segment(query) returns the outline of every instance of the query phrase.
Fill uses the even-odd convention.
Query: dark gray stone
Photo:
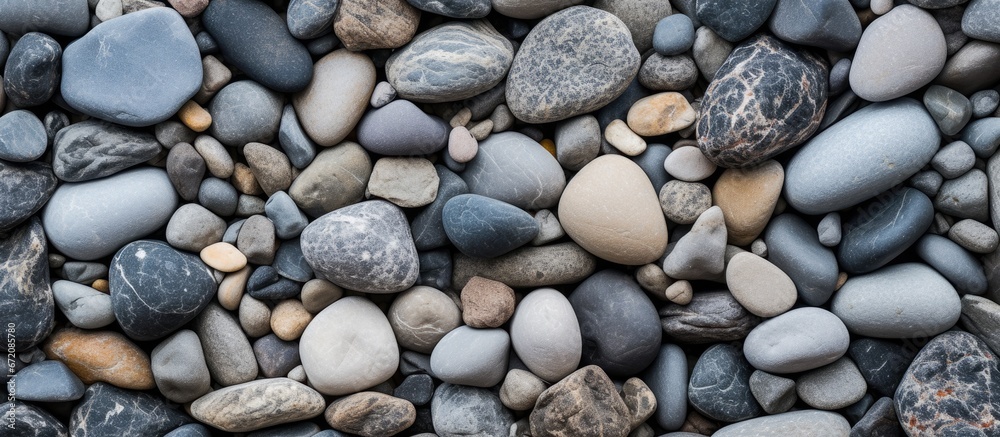
[[[10,235],[0,240],[0,281],[0,314],[5,314],[8,319],[3,328],[8,329],[7,323],[15,324],[13,333],[7,332],[8,347],[12,341],[15,351],[23,351],[37,345],[51,332],[54,322],[55,303],[49,280],[49,269],[46,236],[39,219],[33,217],[30,221],[13,230]]]
[[[961,133],[961,139],[972,147],[978,157],[985,159],[993,155],[1000,145],[1000,117],[988,117],[970,122]]]
[[[407,376],[417,374],[425,374],[433,377],[434,376],[430,366],[430,355],[429,355],[407,350],[403,350],[400,360],[400,372],[403,376]]]
[[[453,268],[451,255],[448,249],[435,250],[420,252],[418,256],[420,272],[416,285],[424,285],[433,287],[442,290],[450,288],[452,283],[452,274]]]
[[[224,180],[212,177],[200,181],[200,184],[197,195],[198,202],[207,209],[220,216],[225,217],[233,215],[237,211],[239,203],[239,194],[231,184]]]
[[[108,277],[109,269],[105,264],[94,262],[68,261],[63,264],[62,269],[62,274],[65,279],[82,284],[91,284],[94,280]]]
[[[127,335],[134,339],[143,341],[157,339],[167,335],[192,320],[205,308],[215,295],[217,287],[211,270],[197,256],[177,251],[161,241],[142,240],[128,244],[117,252],[112,260],[109,282],[112,303],[117,320]]]
[[[1000,5],[1000,1],[996,0],[973,0],[968,5],[962,19],[962,31],[971,38],[993,42],[1000,42]]]
[[[210,429],[201,424],[197,423],[191,423],[177,428],[163,436],[166,437],[211,437],[212,435]]]
[[[195,40],[201,55],[213,55],[217,54],[219,50],[218,45],[213,37],[206,31],[201,31],[195,35]]]
[[[977,296],[967,295],[962,298],[962,314],[960,320],[963,327],[969,332],[975,335],[985,342],[993,351],[1000,350],[1000,305],[988,299]]]
[[[836,52],[849,52],[856,47],[861,37],[862,29],[858,15],[848,2],[840,0],[815,0],[811,1],[777,0],[769,22],[769,28],[778,38],[791,43],[813,46]]]
[[[946,135],[953,136],[963,129],[972,117],[972,105],[968,98],[957,91],[940,85],[931,85],[923,95],[923,103],[941,130]]]
[[[371,111],[364,115],[356,127],[359,144],[370,152],[384,155],[409,156],[435,153],[446,147],[450,129],[447,123],[437,117],[425,113],[408,100],[397,99],[378,109]]]
[[[842,238],[838,248],[837,257],[841,268],[849,273],[857,274],[871,272],[887,264],[901,254],[918,240],[927,230],[933,220],[934,208],[929,198],[918,190],[906,187],[890,191],[859,207],[844,221]]]
[[[151,8],[121,16],[98,25],[81,38],[67,46],[63,59],[61,95],[72,108],[97,118],[129,126],[148,126],[167,120],[201,88],[203,76],[202,65],[196,42],[180,14],[171,8]]]
[[[943,178],[950,179],[959,177],[974,167],[976,162],[976,157],[975,152],[968,144],[963,141],[954,141],[941,148],[932,159],[931,165]]]
[[[707,90],[701,106],[697,130],[699,147],[710,160],[723,167],[742,167],[754,165],[801,144],[816,132],[823,118],[828,97],[828,68],[825,62],[810,53],[793,48],[773,37],[763,34],[748,40],[737,46],[721,66]],[[768,99],[776,93],[781,93],[783,99]],[[741,8],[734,2],[731,6],[735,11]]]
[[[24,110],[15,110],[3,115],[0,119],[0,159],[11,162],[28,162],[39,158],[45,153],[47,145],[47,138],[45,128],[41,121],[32,112]]]
[[[564,172],[557,160],[534,140],[520,133],[512,132],[504,132],[492,135],[480,143],[478,153],[461,175],[468,185],[470,192],[503,201],[526,210],[534,210],[555,207],[566,185]]]
[[[1000,372],[996,356],[977,336],[961,331],[951,331],[938,335],[923,348],[911,364],[894,396],[895,407],[899,421],[908,435],[991,435],[1000,433],[1000,422],[993,420],[1000,412],[1000,401],[991,396],[1000,388]]]
[[[298,92],[305,88],[311,80],[313,71],[312,59],[306,48],[292,36],[284,20],[266,4],[252,0],[215,0],[210,3],[201,16],[204,27],[215,40],[226,59],[252,79],[273,90],[285,93]]]
[[[961,294],[969,294],[980,295],[986,292],[988,284],[980,262],[975,256],[948,238],[937,235],[928,234],[923,236],[914,246],[917,255],[944,276],[955,288]]]
[[[437,194],[433,202],[422,209],[413,220],[411,224],[411,232],[413,236],[416,248],[421,251],[435,249],[446,245],[449,241],[445,231],[442,219],[444,207],[449,200],[456,196],[469,193],[468,185],[462,178],[442,165],[436,165],[435,170],[439,179],[439,184]]]
[[[406,0],[410,5],[418,9],[447,17],[463,19],[475,19],[487,17],[491,10],[491,2],[488,0]]]
[[[106,383],[99,382],[88,387],[82,401],[73,408],[69,427],[70,435],[84,437],[142,435],[162,435],[174,429],[193,421],[176,406],[169,404],[161,397],[141,392],[121,389]]]
[[[474,194],[462,194],[449,199],[442,211],[442,220],[444,229],[449,239],[460,251],[469,256],[483,258],[493,258],[509,252],[533,240],[538,232],[538,225],[532,216],[523,210],[507,203],[487,197]]]
[[[933,206],[937,211],[959,219],[966,218],[986,223],[990,220],[988,200],[988,177],[984,171],[977,169],[972,169],[960,177],[955,179],[945,181],[933,201]]]
[[[264,377],[270,378],[285,377],[292,369],[301,364],[299,353],[298,341],[284,341],[272,333],[258,339],[253,344],[253,350],[262,373]]]
[[[62,49],[58,42],[46,34],[35,32],[30,32],[21,37],[12,48],[8,56],[3,75],[3,88],[9,102],[17,107],[24,108],[41,105],[50,99],[55,93],[59,84],[61,59],[63,55]]]
[[[849,74],[851,66],[851,58],[842,58],[835,63],[831,68],[830,73],[830,96],[838,95],[848,90],[850,86],[849,81]],[[825,115],[832,115],[828,107],[828,113]]]
[[[20,35],[35,31],[50,34],[69,36],[73,37],[83,35],[90,27],[90,15],[87,0],[56,0],[45,2],[40,2],[36,0],[2,0],[0,4],[0,8],[5,12],[0,15],[0,30],[15,35]]]
[[[248,280],[246,288],[248,294],[255,299],[268,300],[281,300],[291,298],[297,296],[301,289],[301,284],[281,276],[273,266],[265,265],[255,269]]]
[[[749,36],[766,22],[778,0],[697,0],[696,14],[699,21],[710,28],[723,38],[731,42],[737,42]]]
[[[688,305],[668,304],[659,311],[663,332],[670,338],[681,343],[700,344],[741,340],[747,336],[751,330],[761,322],[760,318],[746,311],[728,291],[697,292]]]
[[[816,306],[823,305],[833,293],[837,285],[839,270],[836,258],[832,250],[821,243],[816,229],[798,215],[786,213],[772,219],[763,236],[768,249],[768,260],[788,275],[795,285],[800,299],[806,304]]]
[[[656,410],[654,414],[656,422],[662,427],[668,430],[676,430],[681,428],[687,416],[688,397],[687,393],[688,383],[688,363],[683,350],[678,346],[670,344],[665,344],[660,347],[657,357],[647,369],[642,377],[643,380],[656,397],[657,403]]]
[[[249,263],[260,265],[269,265],[273,262],[273,258],[277,247],[274,231],[273,223],[263,215],[254,215],[250,217],[241,225],[236,245],[239,250],[247,257]]]
[[[64,437],[69,434],[65,424],[45,410],[31,404],[16,400],[0,404],[0,409],[3,415],[2,419],[4,424],[5,437]]]
[[[289,239],[297,237],[306,226],[308,224],[308,220],[288,194],[283,191],[278,191],[271,195],[265,203],[265,212],[267,216],[274,224],[277,237],[281,239]]]
[[[190,143],[178,143],[171,148],[166,161],[166,170],[171,183],[182,199],[189,202],[197,200],[202,181],[206,171],[206,163],[204,159]]]
[[[860,400],[840,410],[840,413],[847,419],[849,423],[854,424],[861,420],[867,411],[872,407],[875,402],[875,398],[870,394],[864,394]]]
[[[333,18],[341,0],[291,0],[288,5],[286,13],[286,21],[288,30],[293,37],[305,40],[317,38],[332,32]]]
[[[496,86],[489,90],[477,95],[463,101],[463,106],[470,109],[473,120],[481,120],[489,117],[498,106],[506,102],[506,97],[505,93],[506,87],[506,82],[502,81]]]
[[[279,143],[283,152],[287,155],[290,162],[293,166],[299,169],[304,169],[310,164],[317,154],[317,145],[308,136],[303,129],[291,104],[286,104],[283,109],[278,134]]]
[[[158,155],[163,148],[152,134],[102,121],[90,120],[73,124],[59,131],[54,140],[53,153],[53,168],[55,173],[61,180],[69,182],[81,182],[106,177],[150,160]]]
[[[662,144],[649,144],[643,153],[635,157],[631,158],[640,167],[650,180],[655,191],[659,193],[661,189],[671,178],[666,171],[663,164],[666,158],[671,151],[671,148]]]
[[[393,391],[393,396],[409,401],[416,406],[423,406],[429,404],[434,393],[434,383],[432,377],[426,374],[411,374],[404,379]]]
[[[580,366],[599,365],[610,377],[627,377],[640,372],[652,363],[660,351],[662,331],[656,309],[643,291],[631,276],[615,270],[603,270],[592,275],[583,282],[568,296],[579,323],[583,344]]]
[[[435,391],[431,403],[431,411],[434,431],[440,437],[460,437],[472,435],[489,435],[493,436],[506,435],[510,427],[514,422],[513,416],[502,404],[498,396],[487,389],[443,383]]]
[[[767,414],[776,414],[783,413],[791,409],[798,399],[796,392],[796,384],[794,380],[758,370],[753,372],[749,380],[750,389],[755,398]]]
[[[905,434],[899,423],[891,397],[882,397],[875,402],[858,422],[851,429],[850,437],[904,437]]]
[[[17,164],[0,161],[0,234],[7,232],[21,223],[43,207],[52,195],[56,187],[58,180],[48,164],[37,162]]]
[[[344,207],[318,218],[302,231],[301,240],[303,254],[317,275],[350,290],[372,293],[390,293],[402,291],[412,286],[419,276],[419,261],[405,215],[399,208],[386,201],[371,200]]]
[[[882,396],[893,396],[906,370],[918,350],[894,341],[869,338],[860,338],[852,341],[848,349],[848,355],[854,361],[872,392]]]
[[[282,109],[282,96],[249,79],[228,84],[217,93],[207,107],[213,121],[208,133],[225,145],[232,147],[241,147],[250,142],[270,142],[279,127]]]
[[[281,243],[275,254],[274,261],[272,265],[281,276],[296,282],[308,282],[313,276],[313,272],[303,256],[299,238],[294,238]]]
[[[683,14],[674,14],[663,18],[659,21],[654,29],[652,44],[656,53],[665,56],[673,56],[682,54],[690,50],[694,43],[695,35],[694,25],[689,17]]]
[[[15,378],[16,384],[14,392],[15,398],[22,401],[51,402],[59,402],[74,401],[81,398],[84,394],[85,386],[75,374],[62,362],[53,360],[46,360],[29,366],[17,372]]]
[[[755,399],[750,389],[749,380],[754,370],[736,346],[725,344],[716,344],[702,353],[692,371],[688,389],[688,398],[692,407],[700,413],[712,419],[727,422],[737,422],[753,418],[765,414]]]

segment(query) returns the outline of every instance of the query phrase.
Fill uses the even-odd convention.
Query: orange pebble
[[[178,116],[183,124],[195,132],[202,132],[208,129],[212,122],[212,118],[208,111],[192,100],[184,104],[178,112]]]
[[[557,155],[555,143],[550,139],[545,138],[547,139],[543,139],[540,143],[554,158]]]
[[[109,282],[105,279],[98,279],[93,282],[91,286],[99,291],[106,293],[110,293]]]

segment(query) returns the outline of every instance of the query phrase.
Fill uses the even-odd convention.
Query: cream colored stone
[[[313,141],[322,146],[333,146],[341,142],[354,128],[367,108],[369,100],[376,84],[376,69],[370,58],[363,54],[341,49],[328,54],[315,63],[313,77],[306,89],[293,96],[293,105],[302,127]]]
[[[478,151],[478,141],[472,135],[466,127],[462,126],[454,127],[449,135],[448,146],[448,153],[452,159],[459,163],[465,163],[474,159]]]
[[[224,242],[219,242],[208,246],[201,250],[200,255],[201,259],[206,265],[222,272],[229,273],[236,272],[246,267],[247,259],[236,247],[231,244]]]
[[[294,299],[288,299],[280,302],[271,310],[270,326],[275,335],[281,339],[287,341],[293,341],[298,340],[304,330],[312,319],[312,315],[306,310],[301,301]]]
[[[667,287],[665,295],[668,300],[679,305],[686,305],[690,303],[693,298],[693,288],[689,281],[685,280],[678,280]]]
[[[768,318],[777,316],[791,309],[795,303],[797,298],[796,287],[790,278],[779,268],[763,258],[748,252],[735,254],[729,262],[726,269],[726,283],[733,296],[742,306],[755,315]]]
[[[230,311],[235,311],[239,306],[246,288],[247,283],[252,271],[252,267],[246,266],[240,270],[226,275],[220,284],[218,290],[217,295],[220,305],[224,308]]]
[[[627,125],[637,134],[643,136],[656,136],[679,131],[691,126],[697,120],[697,114],[682,94],[675,92],[663,92],[640,99],[633,104],[627,114]]]
[[[629,126],[621,120],[615,119],[605,129],[604,135],[607,142],[627,156],[636,156],[645,151],[647,145],[644,139],[631,130]]]
[[[782,166],[775,161],[770,160],[754,167],[743,169],[728,169],[723,172],[714,186],[712,193],[713,202],[722,209],[724,215],[729,238],[728,243],[733,245],[742,246],[748,245],[763,231],[774,211],[783,186],[784,174]]]

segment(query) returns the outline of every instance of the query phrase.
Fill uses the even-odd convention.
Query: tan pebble
[[[314,63],[312,80],[306,88],[293,96],[292,102],[301,127],[312,141],[323,147],[330,147],[339,143],[350,134],[364,114],[376,85],[376,68],[369,56],[351,51],[341,49],[325,55]]]
[[[210,267],[225,273],[230,273],[238,271],[247,266],[247,258],[236,247],[229,243],[223,242],[219,242],[208,246],[201,250],[200,255],[203,262]]]
[[[263,192],[250,168],[245,164],[236,162],[234,166],[230,182],[240,193],[250,195],[256,195],[263,194]]]
[[[797,298],[797,293],[795,285],[789,277],[778,267],[761,257],[749,252],[742,252],[732,257],[726,268],[726,283],[733,296],[742,306],[755,315],[767,318],[776,316],[786,312],[793,307]]]
[[[208,135],[200,135],[195,139],[194,146],[199,155],[204,159],[206,168],[212,176],[222,179],[228,178],[233,175],[234,167],[234,162],[227,149],[218,141],[215,138]]]
[[[515,307],[515,298],[513,289],[501,282],[477,276],[473,276],[461,290],[462,316],[465,323],[469,326],[475,328],[496,328],[504,324],[513,314]]]
[[[226,275],[219,286],[217,295],[220,304],[226,309],[230,311],[234,311],[238,309],[244,293],[249,278],[252,272],[251,266],[247,266],[235,272]]]
[[[666,274],[660,266],[656,264],[650,263],[642,266],[637,269],[635,273],[636,279],[640,286],[648,292],[662,299],[665,298],[665,291],[672,281]]]
[[[846,282],[848,278],[848,274],[845,272],[840,272],[838,276],[837,282],[835,287],[835,291],[839,290]]]
[[[679,280],[667,287],[665,295],[668,300],[679,305],[686,305],[690,303],[693,297],[693,288],[689,281],[685,280]]]
[[[470,122],[472,117],[472,113],[470,109],[466,107],[461,108],[455,115],[451,117],[449,123],[452,128],[465,127]]]
[[[643,98],[635,102],[628,111],[627,118],[627,125],[637,134],[643,136],[656,136],[679,131],[691,126],[697,118],[697,113],[682,94],[675,92],[664,92]]]
[[[229,83],[232,77],[232,71],[219,60],[215,57],[211,55],[207,55],[202,59],[203,75],[203,81],[200,89],[195,95],[193,100],[202,105],[207,104],[210,99],[222,88]]]
[[[519,369],[514,368],[508,371],[502,384],[500,389],[499,396],[501,401],[506,407],[516,411],[524,411],[531,410],[534,406],[539,396],[550,385],[534,374],[527,370]]]
[[[646,383],[637,377],[631,377],[623,385],[621,395],[629,411],[631,428],[636,428],[650,418],[656,410],[657,404],[656,397]]]
[[[342,288],[326,280],[317,278],[306,282],[303,286],[300,295],[301,301],[305,309],[312,314],[318,313],[334,302],[343,297],[344,293]]]
[[[144,390],[155,388],[150,359],[146,353],[122,334],[109,331],[90,331],[73,328],[64,328],[52,334],[43,346],[43,350],[48,358],[61,361],[86,384],[105,382],[125,389]]]
[[[621,120],[615,119],[605,129],[604,135],[607,142],[627,156],[636,156],[645,151],[647,145],[644,139],[631,130],[627,124]]]
[[[301,301],[294,299],[290,299],[279,302],[271,312],[270,325],[271,329],[275,334],[279,338],[286,341],[294,341],[298,339],[308,324],[312,319],[312,315],[306,310]]]
[[[109,293],[110,289],[108,280],[104,279],[97,279],[92,283],[91,287],[105,293]]]
[[[717,165],[707,158],[697,146],[683,146],[675,149],[666,158],[664,164],[664,168],[670,175],[679,180],[687,182],[697,182],[705,179],[711,176],[717,169]]]
[[[202,132],[208,129],[212,122],[212,118],[209,112],[202,107],[196,102],[192,100],[184,104],[178,112],[179,119],[190,129],[195,132]]]
[[[268,197],[278,191],[287,191],[292,182],[291,165],[286,155],[275,148],[262,143],[250,142],[243,149],[246,160],[257,182]]]
[[[478,141],[483,141],[489,136],[492,131],[493,127],[493,120],[487,119],[474,124],[469,130],[473,137]]]
[[[744,169],[728,169],[723,172],[714,186],[712,192],[712,201],[722,209],[729,238],[729,244],[744,246],[750,244],[764,229],[772,216],[783,186],[784,174],[782,166],[777,161],[769,160],[757,166]]]
[[[453,160],[459,163],[465,163],[473,160],[478,152],[478,141],[472,135],[466,127],[462,126],[453,128],[449,136],[448,145],[448,153]]]
[[[248,294],[244,294],[238,309],[239,322],[245,333],[251,337],[261,337],[271,332],[270,324],[271,314],[271,309],[263,302],[254,298]]]

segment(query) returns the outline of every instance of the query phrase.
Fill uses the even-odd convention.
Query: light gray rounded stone
[[[789,436],[806,437],[841,437],[849,435],[851,431],[851,427],[848,421],[839,413],[815,410],[801,410],[780,414],[760,417],[726,426],[713,433],[713,437],[785,437]]]
[[[801,376],[796,382],[796,389],[798,397],[808,405],[814,408],[825,410],[834,410],[848,407],[861,399],[867,393],[867,383],[856,365],[850,358],[843,357],[834,362],[821,368],[810,371]]]
[[[849,278],[831,300],[831,311],[838,316],[852,333],[877,338],[929,338],[953,327],[961,315],[961,303],[958,293],[948,281],[931,267],[920,263],[906,263],[885,267],[868,274]]]
[[[475,158],[469,162],[461,176],[467,182],[470,192],[503,201],[526,210],[535,210],[555,207],[566,185],[565,175],[557,160],[539,144],[523,134],[514,132],[505,132],[492,135],[479,144],[479,150]]]
[[[191,402],[212,390],[210,374],[198,335],[192,330],[181,330],[159,343],[153,350],[150,357],[153,376],[159,391],[168,399],[174,402],[183,403]]]
[[[254,380],[258,375],[258,365],[251,346],[239,323],[230,312],[213,302],[208,305],[194,322],[193,328],[198,336],[212,380],[223,386],[234,385]]]
[[[251,142],[269,143],[278,131],[283,107],[281,95],[251,80],[244,80],[228,84],[217,93],[206,108],[212,117],[212,124],[207,132],[222,143],[231,147],[241,147]]]
[[[167,225],[166,232],[167,243],[176,248],[197,253],[211,244],[221,241],[226,229],[225,221],[200,205],[192,203],[183,205],[175,211]]]
[[[534,291],[525,296],[518,305],[512,318],[510,327],[511,339],[514,349],[521,361],[536,375],[549,382],[557,382],[577,369],[582,355],[582,337],[580,327],[573,308],[568,300],[562,293],[550,288],[543,288]]]
[[[835,361],[846,353],[850,340],[849,333],[843,322],[834,314],[821,308],[805,307],[792,310],[762,323],[751,331],[745,340],[743,351],[747,359],[755,368],[771,373],[793,373],[818,368]]]
[[[467,326],[460,326],[447,334],[438,342],[432,353],[430,362],[432,371],[437,378],[448,383],[488,388],[498,384],[503,380],[507,370],[507,364],[510,347],[510,337],[504,329],[478,329]]]
[[[111,301],[110,295],[97,290],[89,286],[65,280],[59,280],[52,283],[52,292],[57,306],[73,325],[85,329],[97,329],[109,325],[116,320]]]

